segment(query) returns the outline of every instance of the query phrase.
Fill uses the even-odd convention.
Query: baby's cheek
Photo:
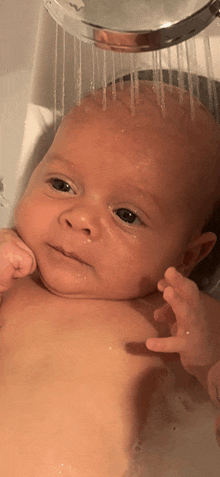
[[[31,206],[32,208],[32,199],[28,193],[28,192],[27,188],[24,193],[18,202],[15,209],[14,216],[14,221],[15,219],[16,223],[20,223],[22,221],[29,220],[28,214],[29,216],[29,210]]]
[[[25,222],[25,210],[23,206],[23,200],[21,199],[18,203],[15,210],[14,215],[14,224],[17,229],[21,227],[23,222]]]
[[[32,207],[30,211],[30,204],[27,199],[22,197],[18,203],[15,210],[14,215],[14,224],[17,231],[20,236],[27,244],[30,240],[29,236],[31,237],[33,236],[33,232],[35,221],[35,214],[33,209]],[[31,244],[28,245],[31,246]]]

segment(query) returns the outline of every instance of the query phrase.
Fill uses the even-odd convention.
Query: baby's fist
[[[36,261],[33,252],[29,248],[22,240],[16,232],[16,230],[4,228],[0,230],[0,293],[2,293],[9,289],[11,285],[14,278],[21,278],[33,273],[36,268]]]

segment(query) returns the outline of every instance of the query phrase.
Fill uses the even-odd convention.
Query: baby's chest
[[[89,449],[95,437],[101,445],[104,438],[111,442],[112,437],[127,435],[128,419],[136,421],[140,413],[136,412],[137,400],[140,408],[142,400],[146,408],[146,396],[149,392],[152,376],[151,370],[162,366],[159,358],[153,358],[147,351],[143,341],[155,331],[146,325],[135,313],[127,319],[129,309],[121,307],[118,315],[118,307],[101,305],[97,309],[96,304],[88,302],[86,306],[79,302],[71,309],[66,306],[60,307],[59,301],[36,299],[27,293],[7,299],[1,308],[2,327],[0,332],[1,346],[0,375],[1,373],[0,405],[2,417],[0,435],[1,446],[6,454],[21,456],[21,461],[26,463],[31,455],[27,476],[34,475],[33,467],[34,456],[38,456],[38,461],[46,459],[52,442],[54,454],[59,462],[67,460],[72,464],[73,449],[79,444],[74,440],[76,435],[81,435],[83,440],[88,440]],[[144,399],[137,398],[137,391],[142,394],[143,389]],[[21,465],[20,459],[17,465]],[[41,475],[40,471],[35,475]]]
[[[33,317],[33,321],[28,319],[25,313],[23,313],[23,323],[19,314],[17,321],[15,315],[1,329],[1,370],[2,382],[12,383],[31,387],[42,386],[46,383],[53,383],[57,381],[66,381],[77,384],[81,380],[88,381],[97,380],[105,375],[115,374],[116,380],[123,362],[123,350],[117,346],[113,346],[112,340],[108,337],[100,339],[99,333],[94,330],[90,333],[88,331],[56,329],[51,322],[50,326],[42,317],[42,315]]]
[[[30,281],[19,281],[17,285],[7,294],[0,309],[1,326],[1,373],[5,382],[14,382],[28,386],[63,380],[76,384],[85,381],[92,386],[94,382],[104,385],[127,385],[148,367],[158,366],[159,358],[147,351],[145,344],[146,339],[150,336],[155,336],[156,331],[148,319],[143,314],[126,304],[88,300],[63,301],[38,287]]]
[[[31,390],[42,387],[46,384],[51,386],[58,382],[68,382],[70,386],[81,389],[81,383],[87,383],[87,388],[92,388],[101,391],[101,387],[106,388],[118,388],[129,385],[149,365],[154,366],[153,358],[149,356],[143,341],[137,340],[132,331],[128,333],[126,329],[122,330],[121,326],[112,326],[103,319],[92,319],[90,313],[81,313],[79,309],[74,311],[64,310],[50,303],[39,305],[26,302],[23,307],[16,307],[12,304],[2,307],[1,314],[3,325],[1,329],[1,373],[2,383],[23,386]]]
[[[46,475],[41,472],[41,466],[50,476],[50,454],[52,459],[52,469],[60,469],[61,462],[67,467],[82,466],[81,458],[75,459],[75,448],[80,455],[82,444],[88,440],[92,443],[93,439],[100,440],[101,430],[104,426],[104,436],[114,428],[120,433],[123,420],[122,411],[122,386],[118,385],[123,379],[120,367],[121,358],[118,352],[118,368],[115,359],[109,359],[104,351],[104,346],[92,346],[88,338],[79,332],[75,334],[62,331],[58,334],[54,329],[49,330],[47,326],[39,320],[36,326],[29,325],[23,328],[18,318],[16,327],[16,320],[14,315],[14,320],[2,329],[2,345],[0,399],[1,419],[0,442],[4,453],[12,456],[18,466],[22,467],[23,475]],[[81,441],[75,436],[81,436]]]

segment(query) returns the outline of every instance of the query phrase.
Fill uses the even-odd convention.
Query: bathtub
[[[61,44],[58,54],[58,90],[56,98],[56,108],[54,108],[54,49],[56,30],[54,22],[49,16],[43,6],[41,0],[4,0],[0,7],[0,37],[3,61],[1,67],[0,79],[1,103],[1,146],[0,177],[3,185],[0,190],[5,199],[0,208],[0,228],[12,225],[13,207],[23,191],[33,169],[48,147],[54,135],[54,114],[58,123],[62,114],[62,30],[58,32]],[[160,393],[155,398],[154,406],[146,430],[146,444],[143,450],[141,470],[137,468],[132,476],[141,475],[145,477],[219,477],[220,461],[220,450],[214,437],[213,424],[216,413],[205,392],[195,386],[195,390],[181,390],[175,391],[173,382],[164,382]],[[207,68],[203,47],[205,34],[209,33],[212,52],[214,76],[215,80],[220,80],[219,44],[220,28],[220,21],[216,20],[207,30],[196,38],[198,61],[197,73],[206,76]],[[74,45],[73,38],[66,36],[67,47],[65,61],[65,110],[69,109],[76,100],[77,94],[73,98],[72,89],[76,80],[73,70],[73,55]],[[82,64],[83,74],[82,93],[89,91],[91,84],[86,61]],[[138,58],[138,68],[143,71],[151,60],[142,52]],[[123,64],[122,74],[130,73],[130,60],[128,55]],[[107,80],[112,79],[111,58],[109,55],[107,63]],[[82,45],[84,57],[89,59],[92,50],[86,45]],[[162,51],[162,60],[164,68],[168,67],[166,53]],[[161,428],[165,429],[166,441],[161,439]],[[102,81],[101,77],[95,86],[101,86]],[[173,69],[177,65],[173,59]],[[120,73],[116,67],[116,76]]]

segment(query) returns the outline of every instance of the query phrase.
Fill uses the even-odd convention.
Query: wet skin
[[[189,109],[180,108],[176,99],[171,106],[176,114],[176,123],[170,115],[164,120],[152,89],[148,87],[141,95],[136,114],[132,116],[128,108],[129,90],[121,93],[121,100],[111,101],[106,112],[101,109],[97,98],[87,98],[81,107],[76,108],[63,122],[50,149],[31,177],[29,184],[15,211],[15,227],[20,236],[33,252],[36,258],[42,281],[48,289],[59,296],[113,299],[125,299],[143,296],[155,291],[157,283],[169,266],[174,266],[181,271],[183,266],[188,265],[188,272],[210,251],[216,240],[214,234],[201,236],[201,223],[213,197],[208,188],[210,178],[204,177],[203,162],[207,161],[208,148],[212,145],[208,158],[214,162],[217,149],[212,123],[210,128],[205,112],[199,111],[198,121],[192,124]],[[71,259],[58,252],[57,248],[76,257]],[[202,132],[205,125],[208,131],[207,138]],[[201,189],[205,180],[206,187]],[[193,159],[194,167],[190,167]]]
[[[52,146],[33,174],[28,186],[15,211],[15,228],[21,238],[32,251],[36,259],[37,269],[35,275],[15,281],[12,288],[4,294],[1,310],[2,330],[2,404],[4,420],[1,427],[2,473],[10,470],[12,477],[56,477],[63,463],[63,475],[67,477],[77,472],[78,477],[115,477],[117,468],[118,477],[125,472],[133,438],[140,437],[156,382],[167,369],[162,358],[146,350],[144,344],[149,336],[166,336],[167,326],[153,322],[153,312],[164,303],[156,289],[157,283],[169,266],[173,265],[186,274],[210,251],[216,240],[215,234],[201,234],[201,222],[205,220],[197,210],[205,214],[209,206],[209,176],[205,179],[201,165],[205,160],[211,144],[210,163],[214,160],[217,148],[214,129],[203,110],[198,112],[198,121],[191,125],[190,109],[186,104],[181,108],[174,97],[168,107],[166,121],[162,116],[153,91],[146,86],[141,94],[137,114],[132,116],[129,109],[129,91],[123,92],[116,102],[111,101],[106,111],[101,110],[99,94],[95,99],[89,98],[63,121]],[[204,180],[207,186],[199,196]]]

